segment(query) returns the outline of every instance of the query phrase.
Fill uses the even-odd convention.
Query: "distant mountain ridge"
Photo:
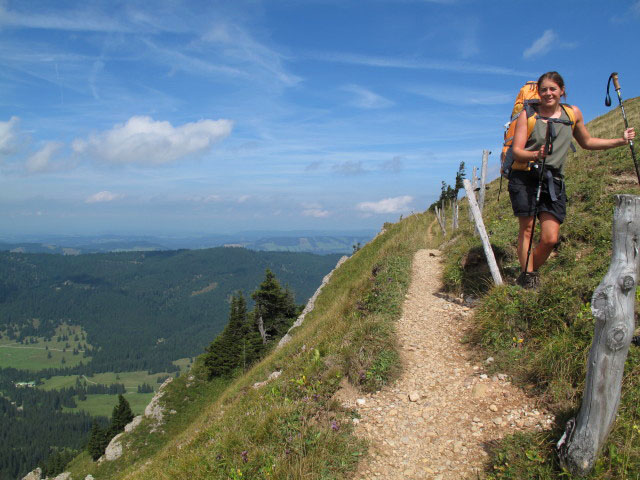
[[[200,249],[227,246],[241,247],[259,251],[304,252],[320,254],[341,253],[352,253],[354,245],[363,245],[373,238],[376,232],[364,230],[351,232],[333,231],[249,232],[242,232],[235,234],[220,234],[185,236],[96,235],[92,236],[34,235],[15,237],[0,237],[0,251],[10,251],[18,253],[44,253],[68,255],[91,253],[150,251],[158,251],[182,249]]]

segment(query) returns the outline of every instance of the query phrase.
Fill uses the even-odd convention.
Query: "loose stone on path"
[[[414,257],[411,284],[404,303],[402,316],[396,325],[404,373],[398,381],[377,393],[358,398],[357,394],[338,396],[344,405],[358,410],[359,422],[354,422],[356,433],[370,441],[370,455],[360,463],[355,479],[430,479],[452,480],[483,478],[488,455],[482,445],[518,430],[549,428],[554,418],[533,409],[533,403],[502,374],[488,377],[484,368],[494,362],[492,358],[473,362],[474,354],[462,340],[470,327],[469,320],[474,311],[439,296],[442,267],[437,250],[420,250]]]

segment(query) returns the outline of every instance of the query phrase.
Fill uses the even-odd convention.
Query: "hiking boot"
[[[534,271],[535,272],[522,272],[517,279],[516,282],[518,285],[525,289],[533,290],[537,290],[540,286],[540,280],[539,273]]]

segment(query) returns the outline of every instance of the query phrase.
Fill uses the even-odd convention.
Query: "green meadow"
[[[64,411],[69,412],[84,411],[94,416],[103,416],[110,417],[114,407],[118,402],[118,395],[98,394],[88,395],[86,401],[81,401],[74,397],[77,404],[77,408],[64,408]],[[154,394],[152,393],[141,394],[128,392],[125,396],[130,405],[134,415],[139,415],[143,413],[146,407],[152,398]]]
[[[73,367],[81,362],[88,363],[91,358],[82,356],[86,345],[88,349],[92,346],[86,342],[86,332],[79,326],[63,324],[56,329],[56,334],[49,340],[43,337],[28,337],[21,343],[9,338],[6,330],[0,330],[0,368],[13,368],[30,371],[37,371],[49,368]]]

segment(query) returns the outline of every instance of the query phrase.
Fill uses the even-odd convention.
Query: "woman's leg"
[[[532,255],[533,259],[533,270],[538,270],[545,262],[558,242],[559,236],[560,223],[555,216],[547,212],[543,212],[539,214],[541,229],[541,238]]]
[[[534,216],[528,217],[518,217],[519,221],[519,231],[517,245],[517,252],[522,271],[525,271],[525,266],[531,234]],[[532,271],[534,263],[533,258],[533,253],[530,257],[528,267],[526,271]]]

